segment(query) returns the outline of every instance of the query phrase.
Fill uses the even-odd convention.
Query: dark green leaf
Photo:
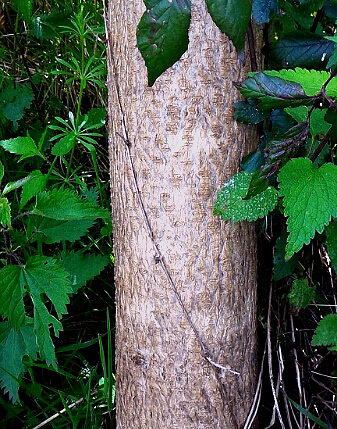
[[[243,96],[255,98],[259,101],[261,107],[267,109],[274,108],[283,108],[289,106],[297,106],[305,104],[310,104],[311,100],[305,93],[300,84],[282,79],[275,76],[270,76],[264,73],[260,72],[248,78],[242,83],[236,85]]]
[[[151,87],[157,78],[166,70],[179,60],[182,54],[187,50],[188,42],[188,30],[190,23],[190,0],[153,0],[146,2],[147,10],[143,15],[138,25],[137,32],[137,41],[138,47],[145,62],[148,72],[148,83]]]
[[[234,116],[233,114],[234,119],[245,124],[257,124],[261,122],[266,118],[266,114],[260,111],[257,107],[246,102],[240,101],[234,104],[234,106],[235,111],[234,112]]]
[[[56,156],[62,156],[68,153],[75,145],[76,139],[75,141],[76,136],[74,131],[72,131],[68,133],[63,137],[53,146],[52,150],[52,154]]]
[[[308,305],[314,301],[315,293],[315,289],[308,284],[308,279],[303,278],[301,279],[294,279],[292,287],[290,292],[288,295],[289,302],[292,307],[304,309],[308,307]]]
[[[312,345],[315,346],[320,345],[331,346],[329,345],[335,346],[337,343],[337,314],[328,314],[319,322],[312,340]]]
[[[337,222],[333,221],[325,228],[326,240],[327,251],[333,267],[336,273],[337,271]]]
[[[64,27],[71,25],[70,18],[70,14],[66,12],[54,12],[49,14],[39,14],[35,15],[32,19],[31,27],[31,31],[32,35],[42,40],[58,38],[64,31]]]
[[[334,49],[334,42],[327,40],[324,37],[308,31],[299,30],[288,34],[281,40],[274,45],[273,54],[279,66],[289,68],[300,67],[321,69],[325,69],[328,60]]]
[[[286,253],[285,249],[287,241],[287,235],[285,231],[283,231],[280,237],[276,240],[274,252],[274,274],[273,279],[276,281],[281,280],[281,279],[291,275],[297,265],[298,255],[296,254],[286,262],[285,257]]]
[[[306,417],[313,421],[313,422],[317,424],[324,429],[329,429],[328,425],[327,424],[323,422],[313,414],[308,411],[308,410],[304,408],[288,397],[288,401],[299,411]]]
[[[222,32],[226,34],[228,38],[232,41],[235,47],[238,51],[242,50],[244,46],[245,37],[247,26],[249,22],[251,14],[251,0],[206,0],[208,10],[213,20]]]
[[[14,129],[17,130],[18,126],[17,121],[23,117],[24,111],[25,109],[29,108],[34,97],[32,90],[30,85],[22,84],[17,84],[15,88],[9,86],[3,90],[0,94],[0,114],[2,114],[8,119],[12,121],[14,125]]]
[[[28,23],[30,23],[32,12],[32,6],[33,0],[14,0],[14,3],[22,15],[23,19]]]
[[[270,19],[270,14],[271,16],[272,12],[276,12],[278,8],[278,1],[276,0],[253,0],[252,7],[252,11],[253,17],[256,23],[260,25],[263,24],[268,23]]]
[[[0,313],[3,317],[7,317],[15,329],[19,329],[25,323],[25,313],[23,301],[23,290],[20,281],[21,268],[17,265],[8,265],[0,270]]]

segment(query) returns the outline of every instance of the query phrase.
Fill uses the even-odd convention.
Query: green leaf
[[[28,356],[32,359],[36,359],[37,347],[36,338],[33,331],[33,325],[30,321],[24,325],[17,331],[9,322],[0,322],[0,373],[1,387],[4,388],[4,393],[9,392],[9,398],[14,402],[18,402],[18,391],[19,385],[18,381],[25,372],[25,368],[23,362],[23,357]]]
[[[272,13],[277,11],[278,7],[277,0],[253,0],[252,7],[252,11],[253,17],[256,23],[260,25],[264,24],[269,22],[270,18],[270,16]]]
[[[279,190],[279,195],[284,197],[283,203],[285,208],[285,216],[288,216],[287,225],[289,234],[288,243],[286,247],[286,259],[288,259],[302,248],[303,244],[308,244],[313,237],[316,231],[321,233],[332,217],[337,215],[337,167],[329,163],[324,165],[317,170],[308,158],[296,158],[288,162],[280,171],[278,178],[280,183]]]
[[[15,329],[18,330],[25,323],[25,312],[23,298],[24,291],[20,282],[20,276],[21,270],[18,265],[8,265],[0,270],[0,313],[3,317],[7,317]]]
[[[337,222],[334,221],[329,223],[325,229],[326,241],[327,251],[332,265],[336,273],[337,271]]]
[[[68,153],[75,145],[76,139],[76,135],[74,131],[68,133],[55,144],[52,149],[52,154],[56,156],[62,156]]]
[[[252,221],[265,216],[276,207],[277,199],[277,192],[274,187],[269,187],[262,192],[247,200],[244,199],[247,195],[253,175],[252,173],[242,172],[234,175],[228,180],[218,194],[214,207],[214,215],[219,215],[222,219],[236,222],[244,220]]]
[[[285,259],[286,252],[285,250],[287,239],[287,234],[283,231],[280,237],[278,237],[275,244],[274,253],[274,273],[273,278],[275,282],[291,275],[296,267],[298,259],[297,255],[295,255],[287,261]]]
[[[20,208],[24,207],[27,202],[33,197],[37,195],[37,194],[45,189],[47,177],[38,170],[34,170],[28,176],[29,180],[25,183],[24,183],[22,188],[20,204]]]
[[[308,410],[304,408],[288,397],[287,396],[288,401],[299,411],[306,417],[313,421],[313,422],[317,424],[321,427],[325,429],[329,429],[328,425],[323,422],[313,414],[308,411]]]
[[[11,182],[7,183],[2,193],[4,195],[12,191],[21,187],[29,181],[29,176],[27,176],[14,182]]]
[[[148,72],[148,83],[151,87],[157,78],[166,70],[179,60],[182,54],[187,50],[188,42],[188,30],[190,23],[190,0],[146,0],[145,3],[147,10],[143,15],[138,25],[137,32],[137,44],[146,65]]]
[[[29,136],[25,137],[18,137],[7,140],[0,141],[0,145],[9,152],[17,155],[21,155],[19,162],[26,158],[31,157],[36,155],[43,157],[42,155],[36,146],[34,140]]]
[[[314,301],[315,295],[315,288],[308,286],[308,279],[302,279],[294,279],[291,290],[288,296],[289,302],[292,307],[304,309],[307,308],[310,303]]]
[[[0,94],[0,114],[2,113],[5,117],[13,122],[14,127],[14,131],[16,131],[18,127],[17,121],[22,119],[25,109],[29,108],[34,97],[32,90],[30,85],[22,84],[17,84],[15,88],[9,86],[3,90]]]
[[[257,124],[261,122],[265,119],[266,119],[266,114],[260,111],[257,107],[246,102],[240,101],[235,103],[234,104],[234,109],[235,109],[233,117],[239,122],[246,124]]]
[[[54,330],[54,334],[58,337],[58,333],[62,328],[62,324],[58,319],[49,313],[45,304],[45,296],[51,301],[59,318],[67,312],[66,306],[69,302],[69,295],[72,291],[68,273],[58,265],[55,259],[42,256],[33,256],[27,262],[22,273],[22,280],[26,289],[30,293],[34,306],[34,331],[36,335],[39,348],[39,352],[42,359],[45,359],[47,364],[56,367],[56,361],[53,343],[50,334],[49,327],[52,326]]]
[[[327,109],[315,109],[311,112],[310,119],[310,134],[311,134],[313,138],[314,136],[324,134],[328,132],[332,125],[326,122],[324,119]]]
[[[58,37],[65,32],[65,26],[71,25],[70,14],[66,12],[53,12],[49,14],[37,14],[32,18],[31,27],[31,31],[32,35],[42,40],[53,39]]]
[[[4,174],[4,167],[1,161],[0,162],[0,184],[1,184]]]
[[[95,207],[91,202],[84,198],[79,197],[76,193],[68,189],[55,189],[50,191],[45,191],[38,194],[36,204],[33,210],[34,214],[58,220],[71,220],[94,219],[101,217],[109,217],[109,212],[99,207]]]
[[[14,0],[14,3],[22,15],[24,20],[28,23],[30,23],[31,18],[32,14],[32,6],[33,0]]]
[[[219,28],[221,32],[226,34],[228,38],[232,41],[236,49],[239,51],[244,48],[244,44],[246,31],[251,15],[251,0],[206,0],[206,4],[209,12],[214,22]]]
[[[334,49],[334,43],[328,40],[324,37],[309,31],[297,30],[287,34],[280,41],[276,43],[272,53],[280,67],[285,67],[289,68],[298,67],[302,67],[316,69],[325,69],[328,60]]]
[[[315,333],[312,339],[312,345],[315,346],[321,345],[328,346],[337,346],[337,314],[327,314],[318,324]]]
[[[66,221],[68,220],[58,220],[47,218],[40,218],[37,222],[36,231],[45,235],[45,242],[49,244],[53,243],[57,243],[61,241],[69,241],[73,242],[77,240],[86,234],[88,230],[94,223],[94,219],[74,220]]]
[[[108,258],[102,255],[86,254],[81,251],[76,252],[70,252],[66,254],[62,254],[59,260],[59,264],[70,274],[70,279],[72,286],[73,293],[76,293],[77,290],[85,285],[87,281],[92,279],[98,275],[105,267],[109,262]]]
[[[298,106],[300,107],[288,108],[287,108],[283,110],[299,123],[307,121],[309,109],[305,106]]]
[[[267,109],[283,108],[289,106],[296,106],[313,103],[312,101],[305,93],[300,84],[282,79],[276,76],[271,76],[265,73],[260,72],[254,74],[249,77],[242,83],[236,84],[237,87],[243,96],[255,98],[259,101],[259,107]]]
[[[10,205],[7,199],[8,198],[0,198],[0,223],[5,227],[10,227],[11,221],[11,212]]]

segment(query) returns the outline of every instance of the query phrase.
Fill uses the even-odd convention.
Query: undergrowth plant
[[[333,292],[337,262],[337,174],[336,155],[337,131],[337,1],[311,0],[247,0],[205,0],[210,15],[220,30],[227,35],[236,48],[239,59],[244,57],[244,44],[247,27],[250,50],[250,57],[244,59],[250,61],[253,70],[243,82],[233,83],[246,100],[235,103],[234,119],[248,125],[259,125],[260,143],[257,149],[242,160],[241,171],[228,179],[215,199],[214,214],[224,220],[233,222],[262,220],[260,224],[267,235],[267,225],[275,225],[269,238],[274,253],[273,280],[287,298],[286,310],[290,313],[292,337],[288,347],[296,348],[293,317],[310,307],[316,324],[310,323],[309,336],[304,337],[300,352],[312,356],[328,347],[327,355],[337,350],[337,320],[335,296]],[[147,9],[138,26],[138,46],[148,70],[148,82],[151,87],[160,75],[177,61],[187,48],[191,11],[191,0],[177,1],[145,1]],[[286,416],[290,428],[292,423],[288,406],[300,412],[297,427],[307,427],[304,423],[312,420],[321,427],[330,428],[337,420],[334,405],[330,407],[325,399],[315,397],[311,392],[304,403],[305,392],[301,379],[297,355],[295,349],[297,388],[290,388],[299,395],[299,403],[289,398],[283,389]],[[265,70],[257,71],[253,47],[251,17],[255,24],[264,27]],[[328,281],[319,279],[313,267],[316,260],[321,260],[328,269]],[[285,427],[275,396],[274,413],[277,408],[281,427]],[[325,411],[322,419],[316,416],[319,401]],[[326,377],[335,376],[333,363]],[[310,380],[315,380],[309,364],[308,376]],[[335,390],[326,388],[325,397]],[[313,403],[316,407],[313,413],[308,411]],[[283,328],[279,326],[278,331],[284,338]],[[283,357],[278,353],[278,363]],[[283,374],[283,366],[278,377]]]
[[[54,0],[50,2],[10,0],[0,4],[0,223],[1,229],[0,278],[0,385],[7,394],[1,398],[0,405],[6,412],[6,418],[1,411],[0,427],[19,427],[18,418],[25,427],[32,427],[56,412],[57,418],[52,427],[62,427],[70,421],[73,427],[101,427],[104,412],[112,411],[114,382],[111,363],[112,356],[110,319],[108,314],[108,329],[104,323],[107,302],[113,303],[109,272],[103,273],[113,264],[109,202],[109,183],[104,161],[106,136],[105,127],[106,69],[102,4],[96,2]],[[107,297],[102,299],[103,321],[93,337],[82,339],[73,334],[72,319],[78,317],[87,320],[94,318],[91,314],[98,311],[91,302],[99,289]],[[85,349],[95,346],[97,350],[96,365],[86,358]],[[59,389],[47,385],[48,373],[58,380]],[[105,339],[108,338],[108,368],[105,364]],[[57,339],[65,330],[71,338],[67,341]],[[95,280],[96,287],[92,288],[90,280],[99,275],[101,280]],[[83,307],[74,312],[81,301]],[[76,413],[70,411],[75,403]]]

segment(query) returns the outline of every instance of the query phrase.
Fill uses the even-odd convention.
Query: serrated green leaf
[[[52,154],[56,156],[62,156],[68,153],[75,145],[76,139],[76,135],[74,131],[68,133],[63,137],[53,146],[52,150]]]
[[[24,159],[30,157],[37,155],[38,156],[42,156],[42,155],[36,146],[34,140],[29,136],[25,137],[18,137],[7,140],[0,141],[0,145],[6,150],[11,153],[15,154],[20,155],[19,162]]]
[[[9,397],[13,402],[17,402],[19,398],[18,395],[19,384],[17,380],[21,378],[25,371],[23,360],[24,356],[28,356],[36,360],[37,347],[36,338],[33,331],[33,324],[29,321],[18,330],[17,330],[8,322],[0,322],[0,376],[1,386],[4,390],[5,393],[9,392]]]
[[[45,189],[47,177],[38,170],[34,170],[29,174],[28,178],[29,180],[25,183],[24,183],[22,188],[20,204],[20,208],[24,207],[27,202],[33,197],[37,195],[37,194]]]
[[[264,71],[264,74],[277,77],[293,82],[300,84],[306,95],[310,97],[319,95],[323,85],[330,77],[330,73],[325,71],[309,70],[297,67],[296,66],[295,70],[287,70],[283,69],[279,71],[269,70],[271,71]],[[337,78],[333,78],[328,84],[326,88],[326,93],[329,97],[333,98],[337,98]]]
[[[274,281],[278,281],[286,277],[291,275],[296,267],[298,259],[297,255],[294,255],[290,260],[286,261],[285,258],[286,253],[285,249],[287,240],[287,234],[283,231],[280,237],[278,237],[275,244],[274,253],[274,273],[273,277]]]
[[[233,116],[236,121],[246,124],[257,124],[261,122],[266,118],[266,114],[262,112],[255,106],[243,101],[238,102],[234,103],[234,114]]]
[[[286,108],[283,110],[299,123],[304,122],[307,120],[309,110],[307,106],[297,106],[299,107],[290,108]]]
[[[260,72],[253,74],[242,83],[236,85],[239,90],[244,97],[251,97],[257,99],[261,108],[269,109],[282,108],[289,106],[297,106],[305,104],[306,105],[312,103],[312,100],[305,93],[300,84],[282,79],[277,76],[273,76]]]
[[[311,112],[310,119],[310,133],[312,137],[319,135],[324,134],[328,132],[332,125],[326,122],[324,119],[327,109],[315,109]]]
[[[327,251],[332,265],[336,273],[337,271],[337,222],[335,221],[334,221],[329,223],[325,229],[326,241]]]
[[[277,0],[253,0],[252,7],[252,12],[254,21],[258,24],[261,25],[269,22],[270,18],[270,16],[272,13],[277,11],[278,7],[278,5]]]
[[[337,343],[337,314],[328,314],[319,322],[314,335],[312,339],[312,345],[315,346],[321,345],[328,346],[335,346]]]
[[[141,18],[137,28],[137,44],[146,65],[148,72],[148,83],[151,87],[157,78],[166,70],[179,60],[182,54],[187,50],[188,42],[188,30],[190,23],[190,0],[153,0],[145,2],[147,9]]]
[[[44,218],[37,223],[36,233],[37,231],[45,235],[46,239],[45,242],[50,244],[53,243],[57,243],[61,241],[69,241],[74,242],[87,233],[88,229],[93,225],[95,219],[73,220],[67,221],[61,220],[57,220],[48,218]]]
[[[7,199],[8,198],[3,197],[5,198],[0,198],[0,223],[5,227],[10,227],[11,221],[11,212],[10,205]]]
[[[34,97],[31,87],[28,85],[17,84],[15,88],[10,86],[4,89],[0,94],[0,111],[5,117],[13,122],[15,132],[18,128],[17,121],[23,117],[24,111],[25,109],[29,108]]]
[[[334,43],[328,40],[324,37],[309,31],[297,30],[287,34],[280,41],[276,43],[273,49],[273,55],[280,66],[289,68],[298,67],[302,67],[314,69],[325,69],[328,60],[334,49]]]
[[[317,170],[308,158],[296,158],[288,162],[280,171],[278,178],[280,184],[279,189],[279,195],[284,197],[283,203],[285,208],[285,216],[287,216],[287,226],[289,234],[286,249],[286,259],[288,259],[302,248],[303,244],[308,244],[313,237],[316,231],[321,233],[332,217],[337,215],[337,167],[329,163],[324,165]]]
[[[309,286],[308,279],[300,279],[294,279],[291,290],[288,296],[289,301],[291,306],[303,309],[307,308],[310,303],[314,301],[315,295],[315,288]]]
[[[21,270],[18,265],[8,265],[0,270],[0,313],[3,317],[7,317],[15,329],[18,330],[25,323],[25,312],[23,298],[24,291],[20,282],[20,276]]]
[[[276,207],[277,199],[277,192],[274,187],[269,187],[262,192],[247,200],[244,199],[247,195],[253,175],[252,173],[242,172],[236,174],[229,179],[217,195],[217,199],[214,205],[214,215],[220,215],[222,219],[236,222],[244,220],[252,221],[265,216]]]
[[[58,220],[71,220],[94,219],[101,217],[108,217],[109,215],[108,211],[98,207],[96,207],[88,200],[80,197],[74,192],[68,189],[54,189],[54,190],[42,192],[37,195],[37,200],[33,212],[38,215]]]
[[[72,286],[73,294],[80,288],[84,286],[88,280],[90,280],[97,276],[104,268],[109,262],[108,258],[102,255],[86,254],[81,251],[77,252],[70,252],[66,254],[62,254],[59,260],[59,264],[70,274],[70,278]]]
[[[209,12],[213,20],[220,30],[221,32],[226,34],[228,38],[232,41],[236,49],[239,51],[243,49],[244,45],[246,31],[251,15],[251,0],[242,0],[238,2],[237,0],[206,0],[206,4]]]
[[[55,317],[49,313],[44,303],[45,296],[51,301],[59,318],[67,312],[66,306],[69,302],[69,296],[72,292],[68,273],[56,263],[58,262],[54,259],[42,256],[34,256],[28,260],[22,272],[22,281],[26,290],[30,293],[34,306],[34,331],[36,335],[41,358],[46,360],[47,364],[56,367],[56,361],[53,342],[50,336],[50,325],[54,330],[56,337],[62,328],[61,322]]]

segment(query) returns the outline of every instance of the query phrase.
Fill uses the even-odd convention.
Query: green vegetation
[[[273,402],[266,397],[262,405],[270,409],[272,423],[276,412],[281,427],[309,427],[310,420],[322,427],[336,427],[335,376],[337,332],[335,281],[337,269],[337,77],[337,1],[311,0],[256,0],[244,2],[233,0],[205,0],[210,15],[221,31],[227,35],[237,49],[239,59],[243,57],[243,42],[247,31],[249,42],[252,71],[244,81],[234,84],[246,99],[235,104],[234,119],[248,125],[259,125],[260,143],[256,151],[246,156],[242,161],[241,170],[227,181],[218,193],[213,213],[226,221],[259,221],[261,234],[260,243],[260,283],[270,284],[269,302],[265,302],[266,290],[261,291],[260,320],[268,319],[267,324],[262,323],[262,328],[267,330],[269,380],[273,393]],[[138,26],[138,46],[147,66],[149,85],[153,85],[166,68],[178,60],[188,45],[188,30],[190,22],[190,0],[178,1],[152,1]],[[257,71],[250,17],[264,28],[264,71]],[[169,42],[174,34],[179,34],[180,40],[175,39],[176,49],[171,49]],[[275,343],[273,367],[271,358],[272,354],[270,337],[273,333]],[[272,375],[277,367],[278,377],[276,384]],[[324,369],[319,365],[324,358]]]
[[[105,36],[102,5],[98,2],[56,0],[52,2],[11,0],[0,4],[0,225],[1,229],[0,284],[0,384],[3,394],[0,400],[0,426],[8,428],[35,427],[49,419],[48,427],[58,428],[67,427],[96,428],[110,421],[114,398],[112,335],[109,312],[114,306],[112,276],[113,258],[112,254],[109,183],[105,121],[106,83]]]

